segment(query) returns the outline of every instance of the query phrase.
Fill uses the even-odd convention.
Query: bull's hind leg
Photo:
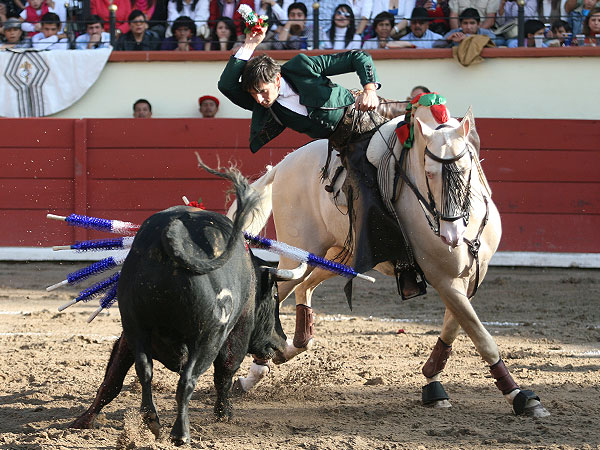
[[[501,358],[495,341],[482,324],[466,295],[454,286],[448,286],[448,289],[437,289],[447,308],[472,341],[482,358],[489,364],[491,374],[496,380],[496,385],[501,391],[517,415],[525,414],[537,417],[544,417],[550,414],[541,404],[538,397],[531,391],[521,390],[513,379]]]
[[[69,426],[72,428],[81,428],[83,429],[92,428],[95,420],[101,409],[109,403],[120,393],[126,374],[134,362],[134,356],[129,349],[125,337],[122,335],[114,344],[106,370],[104,379],[97,392],[95,399],[90,407]]]
[[[146,342],[139,340],[136,345],[135,364],[136,372],[141,385],[142,393],[142,398],[141,411],[144,422],[157,439],[159,437],[160,429],[160,424],[158,415],[153,401],[151,384],[153,375],[153,363],[151,354],[149,353],[150,345]]]
[[[210,340],[205,345],[199,346],[193,346],[188,343],[189,357],[187,362],[180,374],[176,392],[177,410],[177,416],[170,435],[171,441],[178,446],[190,443],[189,403],[197,383],[198,377],[209,368],[216,356],[214,348],[216,343]]]
[[[456,338],[460,330],[460,326],[448,309],[446,309],[441,333],[436,343],[432,352],[422,369],[422,373],[426,378],[427,383],[422,390],[422,401],[424,405],[436,408],[444,408],[451,407],[448,396],[443,386],[440,381],[441,375],[452,350],[452,344]]]

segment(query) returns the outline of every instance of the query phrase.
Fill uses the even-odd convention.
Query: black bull
[[[159,420],[152,397],[151,383],[154,359],[180,375],[176,393],[177,417],[170,437],[177,445],[189,442],[188,404],[199,376],[214,363],[214,382],[217,394],[214,412],[218,418],[230,418],[231,402],[229,398],[233,376],[248,352],[264,360],[272,357],[275,350],[284,350],[285,338],[278,316],[275,282],[278,278],[259,266],[262,261],[251,254],[245,245],[241,225],[256,206],[257,199],[243,177],[236,170],[217,172],[205,167],[209,171],[234,182],[238,201],[243,205],[233,223],[223,215],[183,206],[174,207],[155,214],[145,221],[136,236],[130,252],[123,265],[118,287],[118,295],[123,331],[113,348],[104,379],[90,408],[71,425],[77,428],[90,428],[101,409],[119,394],[128,370],[134,363],[142,389],[142,413],[145,422],[157,437],[159,433]]]

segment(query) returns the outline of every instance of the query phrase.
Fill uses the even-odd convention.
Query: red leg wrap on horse
[[[511,392],[519,387],[513,379],[501,358],[499,361],[490,367],[491,374],[496,381],[495,383],[499,390],[505,395]]]
[[[312,308],[305,305],[296,305],[296,327],[293,341],[293,345],[298,348],[302,348],[306,346],[313,335],[313,315]]]
[[[429,358],[424,365],[422,369],[422,372],[425,377],[430,378],[443,371],[450,355],[452,350],[452,346],[445,344],[439,337],[436,343]]]

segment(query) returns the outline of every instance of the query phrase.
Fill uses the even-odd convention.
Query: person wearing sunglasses
[[[361,49],[361,40],[360,36],[356,34],[355,18],[351,7],[345,4],[340,4],[335,9],[331,21],[331,27],[321,38],[320,49],[348,50]]]

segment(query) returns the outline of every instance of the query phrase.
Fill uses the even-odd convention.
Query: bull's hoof
[[[521,390],[514,398],[512,402],[513,410],[516,415],[524,415],[536,418],[543,418],[551,415],[542,405],[538,396],[533,391],[527,390]]]
[[[235,381],[232,386],[230,395],[234,397],[240,397],[244,396],[247,392],[243,389],[242,383],[240,382],[240,378],[238,377]]]
[[[184,436],[182,437],[171,434],[170,439],[172,443],[176,446],[181,446],[189,444],[191,441],[190,436]]]
[[[217,421],[226,422],[230,421],[233,417],[232,406],[230,400],[225,403],[219,403],[215,404],[214,411],[215,416]]]
[[[277,351],[272,359],[273,363],[278,364],[278,365],[286,362],[293,358],[299,354],[306,351],[312,347],[313,343],[313,339],[311,338],[305,347],[299,348],[294,346],[292,339],[287,339],[286,346],[283,352]]]
[[[151,413],[146,413],[143,417],[143,422],[158,440],[160,433],[160,424],[159,419],[157,414]]]
[[[92,415],[84,414],[80,416],[69,426],[69,428],[82,429],[89,429],[93,428],[94,423],[95,419],[95,415]]]

